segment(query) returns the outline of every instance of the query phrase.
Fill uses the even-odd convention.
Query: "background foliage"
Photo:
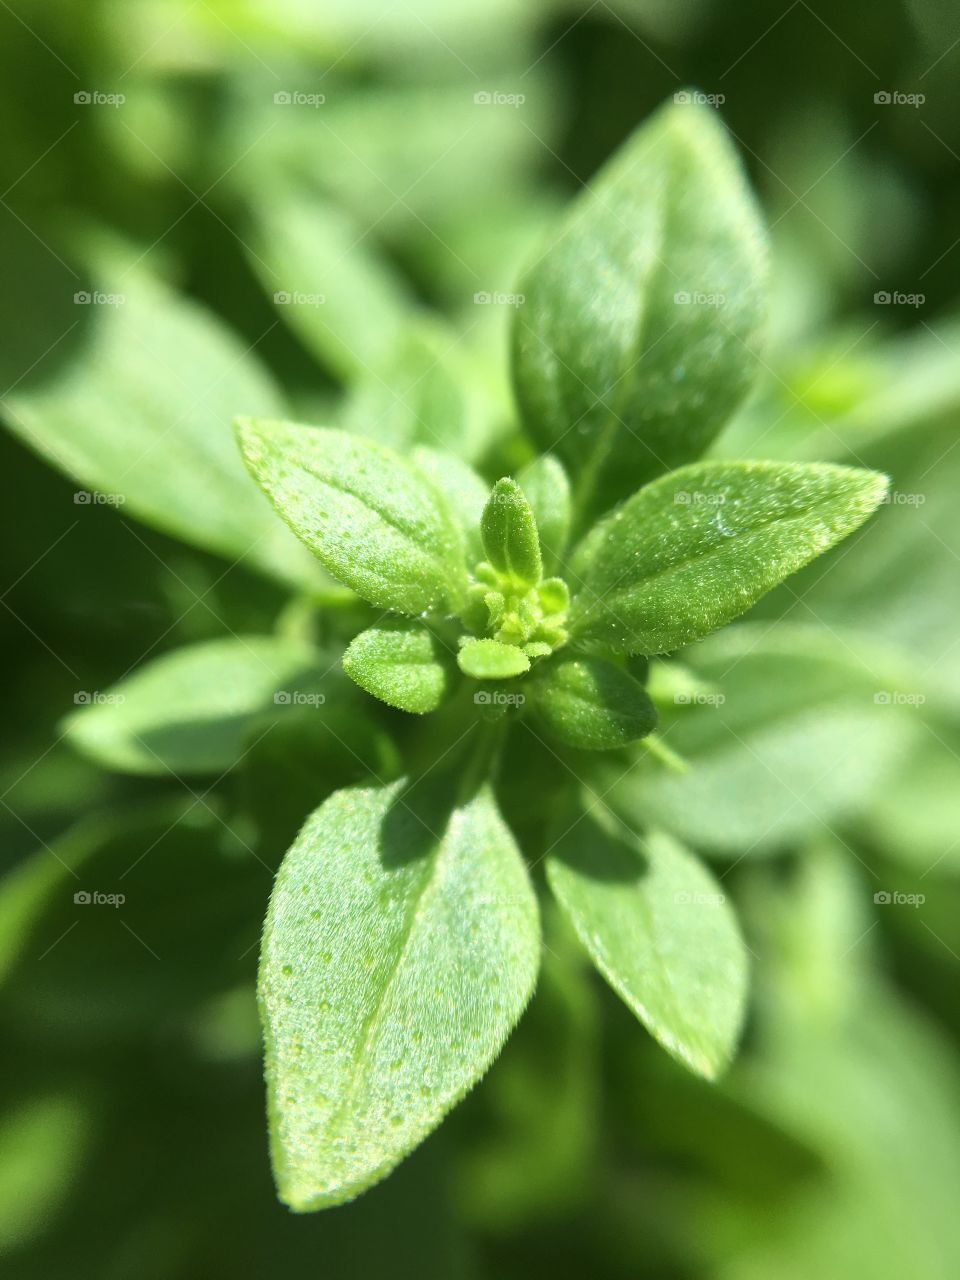
[[[689,1277],[949,1280],[960,1265],[955,1203],[960,1167],[957,965],[960,960],[960,659],[958,653],[960,342],[960,142],[953,90],[960,50],[956,14],[940,0],[822,5],[612,0],[599,3],[307,0],[15,0],[1,8],[0,254],[4,264],[3,465],[11,498],[0,510],[7,695],[1,764],[6,875],[0,899],[4,1113],[0,1121],[0,1246],[15,1277],[275,1276],[320,1266],[326,1275]],[[288,595],[270,574],[320,593],[333,590],[256,495],[233,451],[192,453],[177,425],[220,421],[238,411],[360,428],[391,418],[391,438],[427,419],[493,478],[528,461],[511,435],[505,334],[521,268],[546,223],[656,104],[692,84],[719,98],[773,230],[775,296],[760,388],[713,447],[713,457],[821,458],[889,471],[894,498],[870,525],[658,676],[666,742],[697,767],[668,775],[658,765],[615,799],[707,854],[747,933],[754,987],[744,1046],[731,1072],[714,1086],[685,1075],[591,974],[560,922],[547,916],[544,971],[530,1012],[481,1087],[382,1188],[335,1213],[295,1219],[276,1203],[268,1169],[253,979],[270,878],[302,818],[333,787],[396,771],[396,744],[347,709],[349,753],[307,705],[265,732],[262,670],[184,674],[161,694],[166,716],[141,779],[97,767],[64,739],[64,715],[143,661],[188,643],[270,633]],[[124,504],[81,500],[146,418],[170,424],[123,473]],[[519,830],[532,771],[549,788],[552,765],[521,744],[505,798]],[[287,609],[269,660],[295,684],[306,618]],[[223,717],[203,731],[190,721],[190,680],[225,679]],[[114,766],[130,745],[95,730],[87,752]],[[74,905],[74,891],[124,893],[124,908]],[[186,783],[163,763],[198,751]],[[264,537],[239,565],[253,523]]]

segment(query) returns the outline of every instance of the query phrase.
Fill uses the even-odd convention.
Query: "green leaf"
[[[519,285],[526,304],[516,311],[513,336],[514,380],[524,422],[543,449],[556,451],[588,495],[593,488],[599,510],[634,490],[639,483],[701,455],[753,381],[765,309],[766,249],[760,217],[728,139],[712,108],[669,104],[636,131],[575,202],[548,247]]]
[[[363,434],[403,454],[416,445],[463,453],[468,427],[468,416],[462,381],[454,374],[448,353],[451,343],[450,335],[437,327],[421,324],[406,330],[398,337],[391,357],[377,365],[374,374],[356,382],[351,389],[339,425],[352,434]]]
[[[570,746],[586,750],[605,750],[617,748],[643,737],[656,726],[656,711],[645,689],[620,667],[599,658],[562,658],[538,667],[529,684],[533,706],[544,726],[556,737]]]
[[[522,469],[517,476],[517,480],[532,510],[539,534],[545,573],[549,574],[561,568],[569,539],[572,516],[570,483],[562,464],[552,455],[544,454]]]
[[[358,634],[348,648],[343,659],[344,670],[360,687],[395,708],[418,714],[436,710],[448,690],[451,664],[437,637],[423,625],[415,622],[389,620]]]
[[[510,575],[520,583],[533,585],[540,581],[542,569],[538,530],[532,511],[519,485],[511,478],[503,478],[496,483],[483,511],[480,526],[484,549],[489,562],[498,571]]]
[[[107,273],[97,280],[102,292],[124,298],[118,305],[71,306],[70,329],[82,324],[82,342],[64,359],[59,345],[37,359],[31,373],[4,402],[3,417],[12,431],[83,488],[77,502],[106,502],[177,538],[300,584],[316,584],[323,574],[276,519],[242,467],[229,426],[237,411],[282,416],[282,398],[255,355],[212,315],[140,271],[123,277],[114,290]]]
[[[325,696],[320,690],[334,682],[329,673],[334,664],[305,644],[274,637],[239,637],[201,643],[171,652],[150,662],[106,691],[77,695],[87,702],[65,719],[64,733],[73,746],[105,767],[126,772],[152,775],[204,773],[229,769],[239,758],[258,718],[292,704],[297,697],[311,697],[319,709]]]
[[[747,957],[734,915],[712,874],[692,855],[663,833],[651,832],[642,840],[610,834],[588,811],[561,838],[546,861],[549,884],[599,971],[665,1049],[695,1072],[713,1080],[731,1060],[742,1022],[747,986]]]
[[[247,465],[282,517],[333,575],[375,606],[415,616],[427,611],[455,611],[467,584],[461,541],[443,500],[428,479],[404,459],[376,443],[335,430],[243,418],[237,422],[238,440]]]
[[[379,256],[368,236],[340,209],[308,189],[286,182],[272,182],[268,193],[252,200],[253,228],[249,236],[248,259],[285,323],[327,367],[346,381],[367,375],[390,358],[413,311],[413,301],[401,280]],[[230,417],[244,407],[234,403]]]
[[[6,1256],[23,1249],[37,1237],[42,1237],[66,1209],[76,1180],[80,1175],[96,1127],[91,1102],[71,1090],[65,1094],[34,1093],[25,1097],[17,1093],[0,1120],[0,1149],[5,1154],[0,1170],[0,1253]]]
[[[536,977],[540,942],[536,900],[521,857],[487,790],[451,812],[398,785],[338,792],[313,814],[283,863],[275,885],[265,931],[260,980],[274,1171],[281,1198],[296,1211],[309,1211],[350,1200],[383,1177],[411,1152],[487,1070],[530,998]]]
[[[521,648],[492,639],[470,639],[459,649],[458,660],[460,668],[466,675],[478,679],[503,679],[520,675],[529,670],[531,662]]]
[[[640,758],[626,775],[619,761],[597,761],[596,784],[608,805],[632,823],[653,823],[702,850],[742,860],[788,848],[828,826],[865,818],[896,785],[887,779],[920,749],[916,707],[896,703],[894,695],[918,690],[916,677],[892,664],[886,651],[847,631],[810,625],[740,623],[715,634],[683,654],[692,671],[683,679],[663,680],[659,663],[652,664],[650,687],[660,709],[663,740],[688,763],[685,772],[664,767],[654,758]]]
[[[422,446],[414,448],[412,456],[417,467],[427,475],[446,501],[451,515],[461,532],[468,562],[477,562],[484,556],[480,530],[480,521],[488,496],[488,486],[469,465],[453,454]]]
[[[575,560],[587,584],[573,602],[570,631],[580,638],[604,642],[619,652],[653,654],[670,651],[700,638],[744,612],[767,591],[862,524],[882,500],[889,482],[876,472],[830,465],[752,462],[692,464],[646,486],[592,530]]]

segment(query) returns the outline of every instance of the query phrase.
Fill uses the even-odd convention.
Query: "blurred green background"
[[[0,6],[0,257],[3,279],[2,597],[7,684],[2,751],[0,1254],[16,1280],[318,1276],[662,1278],[666,1280],[953,1280],[960,1272],[960,1005],[960,572],[960,113],[960,13],[946,0],[722,5],[715,0],[327,0],[13,0]],[[222,420],[278,401],[300,420],[369,428],[438,365],[425,386],[462,414],[463,451],[490,476],[526,455],[512,422],[505,341],[518,269],[565,202],[658,103],[693,87],[710,97],[734,135],[773,230],[775,290],[770,340],[758,391],[714,447],[716,455],[836,459],[890,471],[894,500],[858,535],[769,596],[744,623],[690,652],[689,667],[731,707],[700,706],[665,717],[666,740],[697,764],[688,776],[640,775],[620,797],[624,813],[654,817],[711,858],[740,913],[753,958],[754,997],[740,1060],[719,1087],[701,1085],[655,1047],[549,918],[545,972],[530,1012],[485,1082],[391,1179],[350,1207],[297,1219],[276,1204],[269,1172],[252,980],[271,875],[298,821],[333,787],[362,777],[361,762],[289,733],[225,777],[141,779],[96,769],[61,740],[61,717],[147,658],[207,637],[270,632],[288,597],[267,575],[272,549],[236,564],[229,545],[245,507],[207,512],[188,457],[174,467],[157,420]],[[144,421],[126,502],[85,500],[83,432],[122,442]],[[76,909],[73,891],[124,892],[124,908]],[[154,510],[139,476],[167,489]]]

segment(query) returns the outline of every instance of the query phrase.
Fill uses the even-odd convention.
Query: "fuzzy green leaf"
[[[546,862],[549,884],[599,971],[665,1049],[698,1074],[712,1079],[730,1062],[742,1022],[747,984],[747,960],[736,919],[711,873],[693,855],[662,833],[650,832],[642,842],[630,836],[610,834],[589,812],[565,832]]]
[[[539,534],[545,573],[550,574],[561,569],[570,533],[572,514],[570,482],[561,463],[552,455],[544,454],[522,469],[516,478],[532,510]]]
[[[656,725],[656,711],[645,689],[620,667],[599,658],[565,658],[543,665],[537,669],[529,684],[535,711],[549,732],[570,746],[586,750],[606,750],[621,747],[650,733]]]
[[[418,714],[436,710],[448,690],[451,663],[435,635],[420,623],[389,619],[361,633],[352,641],[343,658],[343,669],[361,688],[395,708]]]
[[[492,639],[470,639],[460,649],[458,655],[459,666],[466,675],[478,679],[501,679],[515,677],[529,670],[530,660],[521,648]]]
[[[277,314],[326,367],[345,380],[360,379],[389,362],[413,314],[413,301],[402,278],[343,208],[317,194],[310,186],[287,179],[279,181],[274,173],[268,182],[252,193],[248,202],[253,223],[246,237],[248,262],[277,307]]]
[[[240,637],[205,642],[173,651],[150,662],[106,691],[77,695],[84,702],[63,722],[66,739],[85,755],[110,769],[140,774],[188,774],[227,770],[237,761],[257,719],[292,705],[299,698],[319,709],[327,695],[321,691],[339,680],[333,663],[305,644],[278,637]]]
[[[693,464],[646,486],[592,530],[574,559],[586,584],[571,606],[571,632],[581,639],[600,641],[622,653],[666,653],[700,638],[744,612],[767,591],[862,524],[882,500],[888,480],[876,472],[830,465],[753,462]]]
[[[518,582],[533,585],[540,580],[542,569],[538,530],[533,513],[519,485],[511,478],[503,478],[496,483],[481,516],[481,533],[486,556],[491,565],[500,572],[512,575]]]
[[[710,107],[669,104],[635,132],[573,205],[552,242],[520,284],[526,305],[517,309],[513,335],[514,379],[524,421],[542,448],[556,451],[579,482],[594,486],[598,511],[626,495],[644,481],[699,456],[743,397],[754,376],[765,308],[766,248],[760,217],[728,138]]]
[[[459,456],[469,457],[476,453],[482,434],[472,423],[464,386],[463,371],[453,358],[454,339],[439,323],[407,319],[388,360],[380,361],[367,376],[353,384],[346,399],[338,425],[351,434],[363,434],[407,456],[413,446],[421,445],[440,450],[455,450]]]
[[[467,585],[461,539],[443,499],[424,474],[390,450],[371,441],[336,430],[244,418],[237,421],[238,440],[247,465],[282,517],[331,573],[373,605],[416,616],[425,611],[452,611],[457,606]]]
[[[480,522],[489,491],[488,486],[465,461],[448,452],[421,446],[413,449],[412,456],[417,467],[427,475],[445,499],[452,518],[461,531],[468,562],[475,563],[483,558]]]
[[[20,378],[2,407],[5,423],[27,444],[82,487],[74,500],[79,503],[103,501],[174,537],[301,586],[319,584],[324,576],[317,565],[275,517],[243,468],[228,424],[238,410],[271,416],[284,413],[283,398],[257,357],[213,313],[179,296],[141,269],[122,274],[110,261],[95,282],[101,291],[122,297],[122,305],[66,306],[63,331],[78,328],[76,347],[66,359],[59,342],[30,362],[30,378]]]
[[[824,829],[876,811],[894,784],[883,781],[915,757],[926,734],[916,722],[916,707],[896,703],[898,694],[922,687],[918,672],[902,669],[902,660],[861,636],[832,626],[777,624],[765,620],[734,625],[712,635],[683,655],[690,668],[679,674],[676,662],[652,664],[650,690],[661,711],[664,738],[689,767],[684,772],[671,769],[645,753],[626,774],[618,761],[599,761],[593,778],[607,805],[631,823],[655,824],[702,851],[741,860],[795,847]]]
[[[488,1068],[531,997],[538,967],[540,940],[536,900],[522,859],[487,790],[453,811],[398,782],[390,787],[339,791],[312,815],[280,868],[266,924],[259,985],[266,1044],[266,1066],[274,1170],[281,1198],[296,1211],[308,1211],[348,1201],[385,1176],[428,1135]]]

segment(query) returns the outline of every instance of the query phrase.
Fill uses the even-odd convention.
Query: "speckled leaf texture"
[[[656,725],[656,711],[645,689],[622,668],[602,659],[585,657],[581,659],[559,658],[537,669],[530,683],[533,707],[544,727],[554,736],[569,745],[582,750],[607,750],[619,748],[650,733]]]
[[[383,622],[360,633],[350,644],[343,658],[344,671],[363,689],[393,707],[416,714],[422,714],[437,709],[447,691],[453,659],[442,647],[436,636],[420,623],[395,619]]]
[[[733,910],[710,872],[699,860],[666,835],[652,831],[642,840],[610,833],[588,812],[562,836],[546,863],[549,884],[598,970],[664,1048],[697,1074],[712,1080],[729,1063],[737,1043],[744,1011],[748,976],[746,953]]]
[[[488,561],[498,571],[512,575],[518,582],[532,584],[538,583],[543,573],[537,526],[531,509],[519,485],[512,478],[503,478],[496,483],[481,515],[481,532],[484,548]]]
[[[427,476],[388,448],[342,431],[243,418],[235,426],[245,463],[284,520],[332,574],[375,606],[413,615],[427,611],[450,612],[457,607],[466,583],[462,538],[444,500]]]
[[[531,997],[539,964],[540,937],[537,904],[522,858],[486,789],[455,809],[405,790],[402,781],[387,787],[338,791],[313,814],[285,858],[275,884],[264,936],[259,989],[265,1036],[267,1084],[274,1170],[281,1199],[298,1212],[347,1202],[384,1177],[425,1138],[488,1068]]]
[[[888,479],[876,472],[825,464],[748,462],[692,464],[646,486],[593,529],[575,555],[575,568],[586,584],[573,603],[570,625],[577,639],[603,642],[619,652],[649,654],[669,652],[698,639],[743,613],[764,593],[862,524],[883,499]]]
[[[597,509],[602,510],[656,475],[699,457],[746,393],[754,376],[765,315],[767,248],[760,215],[724,128],[709,107],[675,103],[662,108],[629,139],[583,193],[519,286],[527,301],[516,312],[513,335],[514,380],[524,422],[543,449],[557,452],[575,478],[596,467]]]

